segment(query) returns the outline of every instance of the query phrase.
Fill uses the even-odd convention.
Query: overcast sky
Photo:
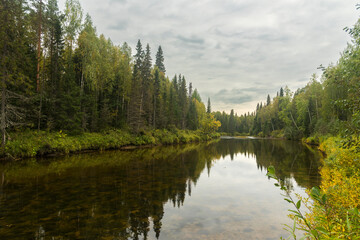
[[[319,73],[318,67],[321,63],[325,66],[338,60],[340,53],[350,40],[347,33],[343,31],[343,27],[351,27],[357,21],[360,11],[356,10],[357,1],[351,0],[159,0],[80,0],[84,12],[90,14],[97,29],[98,35],[102,33],[116,44],[121,44],[126,41],[134,51],[137,40],[140,39],[144,47],[148,42],[151,48],[154,62],[157,49],[160,44],[164,52],[166,73],[170,78],[180,73],[186,77],[187,82],[192,82],[194,87],[198,89],[204,102],[210,97],[213,111],[229,111],[233,109],[239,114],[254,110],[259,101],[265,102],[268,93],[272,98],[281,87],[287,85],[293,91],[300,87],[304,87],[313,73]],[[65,0],[59,0],[59,8],[63,9]]]

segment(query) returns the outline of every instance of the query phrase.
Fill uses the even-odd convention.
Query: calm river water
[[[281,140],[225,139],[216,142],[120,151],[75,155],[68,157],[0,164],[0,239],[186,239],[278,239],[282,236],[287,238],[288,234],[283,228],[283,224],[291,223],[287,216],[290,204],[283,200],[280,190],[273,185],[274,181],[265,177],[267,166],[275,165],[277,175],[295,192],[304,195],[305,189],[319,184],[319,156],[317,152],[297,142]]]

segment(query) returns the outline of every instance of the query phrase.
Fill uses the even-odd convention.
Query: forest
[[[43,1],[2,0],[0,7],[0,35],[1,57],[0,69],[1,83],[1,117],[0,122],[3,150],[7,140],[11,139],[11,133],[33,130],[51,132],[61,131],[71,135],[80,135],[86,132],[100,132],[112,129],[121,129],[136,134],[155,129],[183,129],[196,130],[201,128],[204,132],[213,131],[219,124],[206,110],[197,90],[193,88],[191,83],[187,84],[185,76],[178,74],[170,80],[165,74],[164,57],[162,47],[158,46],[154,65],[151,56],[151,49],[148,43],[145,47],[138,39],[134,56],[129,45],[125,41],[121,46],[116,45],[102,34],[98,34],[89,14],[84,15],[79,0],[66,0],[64,12],[60,11],[56,0]]]
[[[272,98],[268,95],[265,102],[258,103],[255,110],[250,113],[246,113],[239,116],[232,111],[228,114],[224,112],[218,112],[214,113],[215,118],[221,122],[221,126],[218,131],[238,135],[257,135],[263,137],[271,136],[276,137],[284,137],[290,139],[300,139],[304,137],[342,134],[344,136],[354,135],[359,136],[360,130],[360,70],[359,66],[360,54],[360,22],[358,21],[353,28],[344,28],[350,35],[352,40],[342,53],[337,63],[319,67],[323,71],[320,77],[315,74],[311,76],[310,80],[306,86],[293,92],[286,86],[278,91],[276,96]]]

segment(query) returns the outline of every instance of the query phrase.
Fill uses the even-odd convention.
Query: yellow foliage
[[[208,114],[201,122],[201,130],[205,133],[211,133],[216,132],[221,125],[221,123],[219,121],[215,120],[214,116],[212,114]]]
[[[330,137],[321,144],[319,149],[324,152],[327,156],[324,161],[324,165],[320,172],[322,177],[321,190],[323,193],[327,195],[327,203],[325,209],[320,207],[317,202],[315,202],[311,212],[306,216],[313,226],[325,228],[326,229],[339,239],[349,239],[351,230],[348,225],[347,220],[350,211],[355,208],[360,209],[360,166],[359,161],[360,157],[360,153],[356,152],[354,148],[342,148],[341,138]]]

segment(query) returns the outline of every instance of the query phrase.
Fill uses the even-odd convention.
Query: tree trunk
[[[299,128],[296,123],[290,110],[290,113],[292,120],[294,124],[297,129],[298,131],[299,129]]]
[[[38,41],[37,58],[37,73],[36,78],[37,88],[37,92],[41,91],[40,90],[40,66],[41,48],[41,40],[42,24],[41,26],[42,18],[42,8],[41,10],[42,4],[42,0],[40,0],[39,11],[39,15],[38,32]]]
[[[309,107],[307,107],[308,111],[309,118],[310,120],[310,125],[312,122],[312,120],[310,112]]]
[[[155,130],[156,127],[156,98],[154,95],[154,102],[153,117],[153,126]]]
[[[1,98],[1,124],[0,122],[1,127],[1,131],[2,135],[1,142],[2,151],[3,153],[5,149],[6,139],[6,75],[7,77],[6,73],[3,74],[1,85],[2,85]]]
[[[83,106],[83,100],[84,84],[84,77],[83,68],[82,70],[80,84],[81,88],[80,89],[80,103],[81,119],[81,125],[83,130],[85,130],[86,126],[86,121],[85,114]]]
[[[43,82],[39,77],[40,88],[39,89],[40,99],[38,115],[38,131],[40,131],[41,126],[42,110],[43,94],[43,90],[42,92],[43,86],[42,87]],[[43,61],[43,69],[45,69],[45,61]],[[43,80],[44,76],[43,77],[44,70],[43,72],[41,77]]]

